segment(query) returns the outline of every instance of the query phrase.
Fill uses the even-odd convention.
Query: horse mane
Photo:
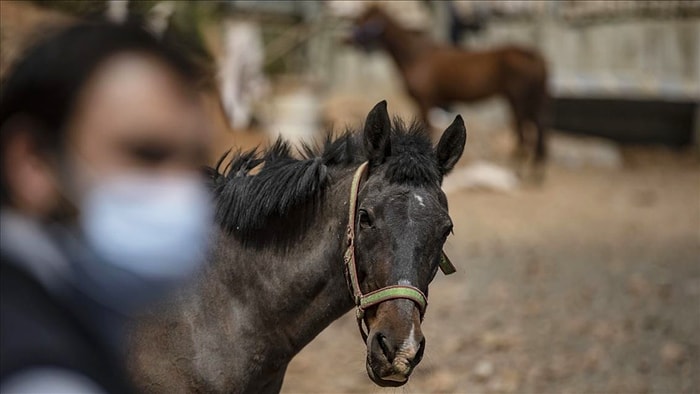
[[[216,220],[223,230],[238,237],[244,241],[254,237],[274,218],[283,218],[300,209],[314,209],[318,204],[331,177],[329,168],[357,165],[368,160],[361,134],[348,129],[339,135],[329,134],[324,143],[315,145],[304,144],[297,151],[298,155],[294,158],[292,145],[280,138],[267,149],[255,149],[235,153],[224,167],[224,163],[230,152],[225,153],[213,168],[207,168],[207,175],[216,200]],[[399,118],[394,118],[390,139],[391,153],[382,164],[386,166],[385,176],[389,182],[419,186],[441,184],[442,177],[426,127],[415,121],[407,125]]]

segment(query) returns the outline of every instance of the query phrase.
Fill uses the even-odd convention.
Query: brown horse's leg
[[[535,152],[535,163],[539,163],[544,164],[546,160],[548,155],[547,144],[546,142],[547,138],[547,133],[540,120],[536,120],[535,124],[537,135],[536,147]]]
[[[546,109],[548,102],[548,97],[545,83],[535,89],[530,105],[530,114],[534,125],[536,129],[537,137],[535,149],[535,163],[544,164],[547,157],[547,132],[545,123]]]
[[[525,121],[524,112],[522,109],[522,105],[513,97],[508,97],[508,101],[511,109],[512,124],[516,137],[516,144],[512,156],[515,163],[518,166],[524,162],[527,156],[525,129]]]
[[[437,130],[434,125],[431,124],[429,114],[431,109],[433,105],[430,101],[416,98],[417,103],[419,108],[419,116],[420,116],[419,120],[423,122],[430,134],[432,138],[437,138],[436,134]]]
[[[526,121],[522,115],[523,114],[516,114],[514,117],[514,125],[516,133],[517,141],[517,145],[515,149],[514,154],[515,158],[521,162],[525,161],[527,158],[527,141],[525,133],[525,129]]]
[[[537,185],[543,182],[545,177],[547,153],[546,131],[539,119],[534,121],[537,136],[535,148],[535,155],[533,163],[532,174],[533,180]]]
[[[411,94],[418,106],[420,119],[429,129],[431,125],[429,117],[429,112],[432,107],[432,102],[425,97],[421,97],[415,94]]]
[[[545,166],[548,154],[548,134],[544,121],[547,97],[545,91],[541,91],[538,100],[534,101],[536,103],[533,109],[533,123],[535,128],[536,134],[535,156],[533,164],[533,175],[534,179],[537,183],[541,183],[544,179],[545,175]]]
[[[539,95],[530,95],[521,98],[510,100],[513,116],[513,122],[517,139],[517,143],[513,155],[513,159],[518,175],[523,178],[535,184],[539,184],[543,182],[545,175],[545,165],[547,154],[547,139],[546,130],[543,126],[543,111]],[[534,147],[527,133],[529,127],[533,127],[535,135]],[[534,155],[534,161],[532,159],[532,167],[526,166],[526,161]],[[531,149],[534,149],[533,155],[531,157]]]

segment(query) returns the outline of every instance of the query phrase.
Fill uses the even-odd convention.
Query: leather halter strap
[[[387,286],[363,295],[359,282],[355,257],[355,222],[360,185],[367,171],[368,162],[364,162],[356,171],[352,180],[349,203],[349,214],[347,230],[347,248],[344,255],[345,270],[352,296],[356,306],[356,316],[359,329],[365,343],[368,335],[363,326],[364,313],[366,309],[392,299],[407,299],[413,301],[419,308],[421,319],[423,318],[427,305],[427,298],[423,292],[414,286],[402,285],[395,285]],[[443,252],[441,260],[439,265],[444,274],[448,275],[455,272],[455,268]]]

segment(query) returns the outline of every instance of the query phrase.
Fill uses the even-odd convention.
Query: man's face
[[[68,123],[67,145],[65,152],[71,197],[80,199],[97,181],[134,173],[159,176],[180,175],[196,172],[206,160],[210,135],[199,103],[170,70],[155,59],[136,53],[124,53],[113,57],[102,64],[83,89],[78,98],[72,119]]]
[[[99,182],[133,174],[159,177],[192,175],[204,164],[210,147],[210,132],[196,94],[188,89],[168,67],[152,57],[139,53],[123,53],[111,57],[99,66],[81,90],[65,127],[65,142],[57,156],[48,154],[30,132],[31,122],[15,122],[14,127],[21,129],[8,140],[2,157],[4,174],[14,209],[41,220],[63,217],[67,208],[80,206],[88,192]],[[76,212],[70,208],[71,217]]]

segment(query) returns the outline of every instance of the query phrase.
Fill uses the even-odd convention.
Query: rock
[[[696,296],[700,296],[700,278],[693,278],[686,280],[683,286],[685,294],[690,297]]]
[[[648,359],[644,358],[645,359],[640,360],[638,364],[637,365],[637,371],[642,374],[648,374],[651,370],[651,365]]]
[[[498,300],[502,302],[506,302],[511,299],[511,290],[512,286],[506,282],[499,280],[495,280],[488,288],[488,295],[493,299]]]
[[[458,336],[454,336],[450,337],[446,337],[441,345],[441,350],[447,354],[453,354],[464,349],[469,346],[469,339]]]
[[[524,307],[521,312],[524,317],[531,318],[537,317],[543,314],[542,301],[531,300],[531,301],[526,302]]]
[[[517,391],[519,387],[520,381],[520,376],[518,372],[514,370],[507,370],[493,379],[488,386],[489,390],[496,392],[503,393],[513,393]]]
[[[632,196],[632,202],[636,205],[640,207],[650,207],[656,204],[658,197],[656,193],[652,190],[642,190],[635,192]]]
[[[454,392],[457,387],[457,377],[460,375],[447,371],[441,370],[434,373],[429,376],[430,385],[435,391],[440,392]]]
[[[532,365],[528,370],[526,376],[526,381],[531,384],[533,384],[537,382],[542,378],[543,374],[542,367],[537,365]]]
[[[662,321],[657,315],[651,314],[650,315],[646,315],[642,321],[642,327],[644,330],[651,331],[655,330],[659,328],[662,322]]]
[[[489,380],[494,374],[495,368],[492,362],[485,360],[483,360],[478,362],[474,369],[473,374],[477,381],[481,382],[485,382]]]
[[[605,349],[599,345],[595,345],[590,348],[583,354],[582,361],[582,366],[586,371],[593,372],[599,369],[607,356]]]
[[[592,331],[592,335],[597,339],[606,341],[614,338],[616,334],[616,327],[611,323],[607,321],[599,321],[594,324]]]
[[[616,169],[621,168],[623,163],[622,156],[618,147],[615,143],[603,139],[595,138],[576,138],[567,136],[557,135],[550,139],[550,154],[552,162],[558,163],[567,168],[581,168],[586,167]]]
[[[543,378],[548,381],[557,381],[565,378],[571,374],[574,368],[578,373],[579,371],[578,363],[576,360],[577,366],[573,367],[574,360],[563,354],[554,354],[550,362],[543,368]]]
[[[652,287],[649,281],[637,274],[630,276],[627,283],[627,289],[629,293],[635,296],[641,297],[649,295],[652,291]]]
[[[445,193],[448,193],[463,189],[476,189],[503,192],[511,192],[515,190],[519,187],[519,183],[517,175],[509,169],[484,161],[478,161],[465,167],[457,169],[445,178],[442,188]]]
[[[532,258],[527,261],[525,267],[525,271],[527,276],[532,277],[536,277],[540,275],[542,271],[541,263],[539,259]]]
[[[508,350],[512,348],[516,345],[518,341],[518,337],[516,335],[512,335],[505,333],[499,333],[491,331],[487,331],[483,333],[480,339],[480,342],[483,347],[490,351],[503,351]]]
[[[669,283],[663,283],[658,285],[658,289],[657,293],[659,297],[662,301],[667,302],[671,299],[673,291],[673,286]]]
[[[668,366],[672,366],[680,364],[684,361],[685,357],[685,348],[681,345],[672,341],[668,341],[664,343],[660,350],[660,356],[664,365]]]
[[[565,327],[566,331],[576,335],[588,335],[593,327],[591,327],[592,323],[587,319],[579,316],[575,316],[566,320],[564,328]]]

